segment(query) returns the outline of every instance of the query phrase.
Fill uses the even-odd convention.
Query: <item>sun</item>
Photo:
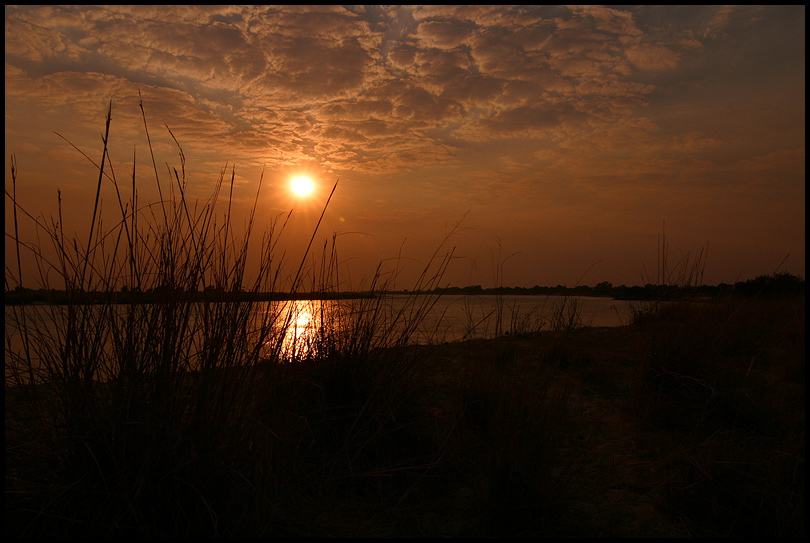
[[[300,197],[305,197],[310,195],[314,191],[315,185],[313,181],[310,177],[301,175],[303,176],[298,176],[292,179],[290,183],[290,188],[293,193]]]

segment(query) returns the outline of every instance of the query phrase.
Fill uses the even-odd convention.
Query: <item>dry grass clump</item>
[[[673,303],[659,310],[641,324],[640,365],[634,387],[633,405],[642,422],[653,431],[649,446],[660,456],[660,469],[666,480],[661,489],[670,512],[687,521],[695,535],[734,536],[796,536],[804,533],[804,359],[804,298],[777,301],[753,299],[694,303],[687,302]]]
[[[700,284],[705,266],[705,251],[692,258],[688,254],[671,267],[665,236],[659,248],[659,281],[662,298],[634,308],[633,323],[638,329],[638,365],[629,404],[640,425],[640,451],[651,459],[662,510],[696,536],[751,537],[804,536],[805,360],[804,334],[805,318],[803,282],[792,276],[772,275],[775,284],[795,279],[790,297],[766,296],[751,292],[721,300],[689,299],[693,286]],[[766,287],[769,279],[763,276],[757,281]]]

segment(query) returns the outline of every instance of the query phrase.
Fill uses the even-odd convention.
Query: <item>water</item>
[[[564,321],[578,326],[615,327],[630,323],[631,302],[615,300],[610,298],[514,295],[510,296],[480,295],[476,296],[441,296],[426,318],[415,341],[419,343],[433,341],[459,341],[464,339],[493,337],[508,332],[514,334],[529,333],[550,329]],[[401,302],[395,298],[395,304]]]
[[[327,334],[337,338],[343,332],[350,336],[365,325],[374,323],[376,345],[385,345],[385,339],[407,337],[407,343],[420,344],[448,342],[479,338],[490,338],[505,334],[527,334],[567,325],[609,327],[622,326],[630,321],[631,302],[607,298],[540,296],[426,296],[394,295],[379,299],[312,301],[266,302],[258,303],[240,339],[242,348],[247,349],[261,341],[262,353],[277,352],[283,357],[291,360],[305,355]],[[66,306],[31,305],[27,306],[5,306],[5,343],[6,377],[8,382],[12,361],[22,361],[22,332],[18,323],[24,313],[34,338],[32,358],[36,361],[46,359],[63,340],[66,318]],[[115,360],[115,343],[122,335],[129,306],[120,304],[100,320],[101,306],[85,306],[81,308],[92,322],[105,319],[117,321],[117,325],[103,327],[107,332],[98,337],[102,347],[99,354]],[[192,304],[192,311],[180,345],[189,352],[189,365],[194,366],[194,356],[205,351],[204,327],[202,314],[203,304]],[[272,325],[263,328],[270,331],[269,337],[258,338],[262,319],[269,317]],[[149,306],[135,306],[138,313],[149,314]],[[208,317],[209,325],[217,319]],[[229,305],[224,304],[218,308],[227,309]]]
[[[400,295],[391,295],[382,300],[382,307],[374,317],[384,325],[379,328],[386,329],[393,323],[395,334],[402,333],[404,327],[418,320],[409,336],[409,343],[422,344],[462,341],[468,339],[489,338],[507,334],[529,334],[568,325],[602,327],[615,327],[630,323],[631,302],[606,298],[547,296],[503,296],[487,295],[469,296],[461,295],[436,297]],[[365,300],[359,303],[355,300],[321,301],[292,301],[283,312],[293,325],[288,329],[285,344],[289,350],[314,338],[323,322],[331,321],[342,328],[353,319],[350,314],[356,315],[376,305],[375,301]]]

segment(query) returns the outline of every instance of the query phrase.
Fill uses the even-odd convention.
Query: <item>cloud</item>
[[[671,70],[677,67],[679,58],[677,54],[665,47],[656,45],[646,44],[640,44],[632,47],[627,50],[626,55],[633,65],[643,70]]]
[[[730,18],[734,10],[734,6],[717,6],[716,11],[712,18],[708,23],[703,34],[704,37],[715,37],[720,33],[722,33],[727,26]]]
[[[520,136],[564,142],[579,130],[621,125],[656,91],[655,76],[679,69],[682,49],[696,50],[701,44],[686,32],[661,40],[640,26],[635,12],[595,6],[574,8],[510,6],[339,7],[175,6],[125,6],[108,8],[28,7],[6,9],[7,99],[75,110],[80,123],[97,124],[98,112],[110,98],[132,104],[139,88],[147,98],[149,115],[168,124],[187,145],[202,148],[215,140],[234,156],[251,160],[324,160],[342,169],[393,171],[415,160],[427,163],[454,160],[460,150],[480,142]],[[710,27],[729,25],[728,12],[717,9]],[[639,71],[654,74],[643,80],[636,78]]]
[[[421,22],[418,27],[417,34],[417,38],[423,47],[434,47],[446,49],[452,49],[465,43],[473,34],[473,29],[469,26],[457,20],[433,20]]]
[[[401,44],[388,51],[387,58],[395,68],[406,71],[413,66],[418,50],[415,46],[405,44]]]

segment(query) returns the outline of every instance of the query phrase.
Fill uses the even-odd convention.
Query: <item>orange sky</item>
[[[294,208],[294,220],[283,241],[291,256],[304,249],[334,181],[341,180],[321,226],[319,240],[339,233],[339,250],[353,287],[372,275],[378,262],[404,255],[398,287],[409,288],[417,270],[463,217],[447,244],[456,253],[443,282],[459,286],[496,283],[493,261],[510,257],[502,267],[503,285],[643,284],[656,267],[657,239],[665,222],[672,258],[710,246],[704,281],[712,285],[772,273],[789,253],[781,270],[805,275],[805,10],[804,6],[580,7],[236,7],[22,7],[5,7],[5,190],[10,191],[10,154],[17,154],[19,200],[30,212],[48,217],[56,211],[57,187],[61,189],[66,227],[85,239],[98,176],[86,160],[53,132],[58,132],[98,161],[107,104],[113,101],[110,153],[118,172],[131,172],[133,148],[137,149],[141,201],[157,197],[137,99],[141,91],[161,176],[180,162],[166,124],[184,147],[191,197],[207,198],[224,164],[236,164],[235,200],[240,211],[248,208],[264,169],[260,223]],[[311,174],[319,185],[310,201],[295,200],[286,186],[291,175]],[[7,237],[6,267],[17,262]],[[6,234],[14,231],[6,198]],[[113,209],[113,193],[105,192],[105,205]]]

